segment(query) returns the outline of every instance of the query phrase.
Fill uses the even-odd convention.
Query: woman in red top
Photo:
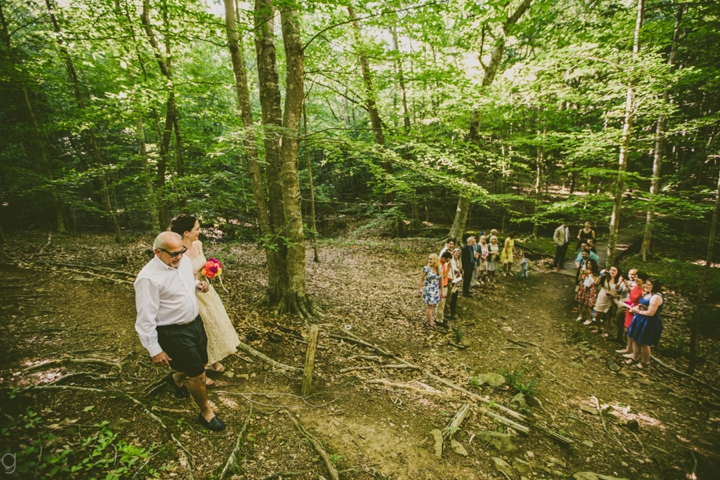
[[[641,271],[637,271],[634,276],[635,284],[631,290],[629,297],[625,302],[627,306],[624,324],[626,333],[633,319],[634,313],[630,311],[633,306],[637,305],[639,300],[643,295],[643,290],[644,284],[648,277],[648,275]],[[628,335],[627,340],[626,349],[616,350],[616,352],[626,355],[632,355],[632,340]]]

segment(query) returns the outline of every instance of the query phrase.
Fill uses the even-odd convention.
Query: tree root
[[[321,317],[323,313],[321,309],[311,301],[307,295],[301,295],[293,293],[288,293],[281,296],[274,309],[271,313],[271,316],[278,317],[286,313],[295,314],[304,320],[311,319],[317,317]]]
[[[283,364],[272,359],[268,357],[262,353],[256,350],[243,342],[240,342],[237,348],[243,351],[249,355],[266,363],[272,366],[286,371],[293,372],[301,372],[304,370],[299,367],[295,367]]]
[[[339,480],[339,474],[332,461],[320,442],[308,433],[287,409],[285,412],[300,432],[302,434],[310,441],[316,451],[321,457],[327,468],[332,480]]]
[[[219,477],[222,480],[232,471],[236,470],[237,466],[238,454],[245,433],[249,424],[249,422],[253,412],[252,403],[250,403],[250,409],[248,414],[244,421],[241,429],[238,435],[235,446],[231,452]]]
[[[716,388],[697,378],[689,374],[680,371],[664,363],[658,359],[654,356],[651,356],[651,359],[659,365],[667,369],[680,376],[686,377],[695,382],[707,388],[716,394],[720,395],[720,389]]]

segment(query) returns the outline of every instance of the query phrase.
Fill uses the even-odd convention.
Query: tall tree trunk
[[[46,0],[46,4],[52,24],[56,33],[61,54],[65,57],[66,67],[73,86],[74,93],[79,110],[83,112],[85,108],[85,104],[76,70],[70,53],[66,46],[62,36],[62,32],[54,12],[55,8],[53,0]],[[101,191],[107,213],[110,217],[114,227],[115,239],[116,243],[121,241],[121,232],[115,211],[112,206],[108,190],[107,179],[97,143],[94,127],[91,123],[88,129],[94,163],[99,172],[99,176],[101,183]]]
[[[481,65],[484,71],[484,75],[482,83],[483,88],[489,87],[493,83],[498,71],[506,44],[508,36],[512,28],[519,20],[525,12],[530,6],[533,0],[524,0],[512,14],[508,16],[502,27],[502,34],[496,43],[492,51],[489,64],[485,65],[482,59],[482,51],[480,51],[479,57]],[[450,231],[449,237],[455,239],[456,243],[460,241],[466,225],[469,210],[471,202],[471,197],[466,194],[462,194],[459,198],[454,221]],[[470,121],[469,141],[479,145],[479,109],[474,109]],[[482,39],[484,43],[484,27],[483,29]]]
[[[719,173],[716,197],[711,223],[706,260],[703,276],[692,319],[690,346],[690,359],[687,373],[693,375],[697,366],[697,340],[700,316],[700,312],[705,308],[704,303],[708,279],[712,263],[714,246],[717,224],[720,213],[720,175]]]
[[[314,255],[313,259],[316,263],[320,262],[317,245],[317,237],[316,216],[315,207],[314,186],[311,162],[311,157],[308,138],[308,130],[306,106],[306,101],[304,101],[302,106],[305,146],[305,153],[307,165],[307,170],[309,182],[310,205],[311,209],[311,221],[312,225],[311,240]]]
[[[534,196],[535,198],[534,213],[537,214],[541,199],[542,168],[544,164],[544,149],[543,145],[538,145],[537,149],[536,166],[536,173],[534,185]],[[532,236],[537,238],[539,225],[536,220],[533,224]],[[541,132],[539,130],[537,133],[540,138]]]
[[[402,59],[399,49],[398,38],[396,28],[392,27],[393,42],[393,46],[397,56],[396,66],[398,77],[398,81],[401,93],[401,98],[403,110],[403,119],[404,129],[406,134],[410,133],[411,126],[409,112],[407,102],[406,88],[405,83]]]
[[[659,191],[663,156],[664,140],[664,132],[665,118],[662,114],[658,119],[656,127],[653,161],[653,171],[650,192],[650,201],[646,215],[646,225],[641,250],[642,260],[646,261],[652,247],[652,237],[655,215],[655,204],[656,196]],[[671,50],[668,60],[669,68],[673,67],[677,53],[680,33],[680,28],[684,6],[678,6]],[[670,91],[668,87],[663,93],[663,100],[665,104],[669,103]]]
[[[281,166],[283,193],[283,205],[286,224],[285,234],[289,240],[287,251],[288,288],[283,293],[283,301],[279,308],[306,318],[313,316],[314,308],[306,292],[306,254],[303,227],[298,166],[299,146],[299,137],[304,99],[304,58],[299,25],[298,13],[293,6],[286,6],[281,11],[281,20],[286,62],[286,96],[283,117],[283,132],[281,140]]]
[[[256,0],[254,17],[255,27],[255,41],[263,131],[263,137],[266,165],[266,176],[268,192],[268,208],[271,231],[266,241],[269,247],[277,251],[278,265],[274,275],[269,271],[268,282],[269,304],[274,307],[279,304],[288,282],[286,262],[287,248],[285,241],[281,238],[284,234],[285,220],[283,202],[283,187],[281,175],[280,147],[282,122],[281,99],[276,61],[275,38],[274,34],[275,22],[275,9],[271,0]]]
[[[610,225],[610,229],[607,250],[607,261],[606,265],[609,267],[615,263],[615,259],[618,233],[622,206],[623,195],[625,191],[625,178],[632,134],[632,126],[635,118],[634,91],[632,79],[626,94],[626,102],[620,152],[618,162],[618,171],[614,198],[614,202]],[[636,24],[634,36],[633,59],[633,63],[632,70],[639,55],[640,41],[640,32],[642,27],[644,12],[644,0],[638,0]]]
[[[393,205],[395,200],[394,193],[391,188],[389,179],[393,172],[392,165],[384,153],[386,143],[382,126],[382,123],[377,106],[377,95],[375,91],[372,78],[372,74],[367,56],[362,45],[362,38],[360,26],[356,19],[356,13],[352,7],[347,7],[348,13],[352,22],[353,31],[362,74],[365,91],[365,102],[372,126],[375,143],[380,147],[380,152],[383,157],[381,165],[385,174],[385,202],[389,205]],[[398,217],[396,227],[398,236],[404,236],[404,223],[402,219]]]
[[[31,120],[37,148],[40,154],[41,165],[49,184],[48,190],[50,194],[56,219],[56,232],[62,234],[67,233],[64,223],[62,207],[59,196],[55,187],[52,183],[53,177],[51,167],[47,155],[45,143],[41,130],[33,109],[25,83],[20,74],[18,73],[18,82],[22,90],[24,102]],[[4,16],[3,7],[3,2],[0,1],[0,25],[2,28],[2,33],[3,41],[7,46],[9,58],[12,66],[12,72],[19,71],[20,67],[14,54],[6,20]]]
[[[182,147],[177,116],[177,109],[169,42],[165,44],[165,54],[161,50],[152,27],[150,17],[150,5],[148,0],[143,0],[142,7],[141,21],[159,67],[162,73],[168,80],[168,87],[169,91],[166,110],[165,126],[160,132],[159,121],[156,116],[156,125],[161,140],[160,145],[160,160],[158,164],[158,174],[156,185],[158,192],[162,193],[165,188],[167,168],[169,160],[170,143],[174,127],[176,132],[176,147],[179,151]],[[171,220],[165,201],[159,201],[160,218],[163,225]],[[182,154],[180,151],[177,158],[179,168],[184,169]],[[181,175],[182,171],[177,173]]]
[[[153,234],[160,234],[160,226],[157,205],[157,198],[154,190],[148,157],[141,110],[138,106],[135,113],[136,119],[136,134],[138,142],[138,151],[145,179],[145,184],[148,206],[150,213],[152,230]],[[139,105],[139,100],[136,104]]]
[[[255,136],[253,128],[254,124],[243,48],[238,35],[235,6],[233,0],[224,0],[226,28],[228,42],[235,81],[235,87],[241,119],[245,128],[244,149],[254,198],[258,213],[258,222],[268,265],[268,277],[276,280],[282,277],[278,272],[279,265],[278,252],[270,243],[272,232],[267,204],[265,198],[263,182]],[[273,283],[268,294],[268,298],[279,296],[279,288]]]

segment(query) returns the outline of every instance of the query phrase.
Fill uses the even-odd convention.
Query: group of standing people
[[[422,269],[418,285],[417,296],[422,298],[426,306],[426,326],[433,327],[437,324],[446,327],[445,317],[447,313],[452,321],[456,315],[457,299],[462,288],[463,297],[472,297],[471,287],[496,281],[496,272],[501,269],[504,276],[514,276],[512,269],[515,251],[515,232],[510,232],[501,247],[497,238],[498,231],[494,228],[487,237],[483,231],[477,235],[469,235],[463,248],[456,248],[454,239],[448,239],[439,254],[429,254],[427,263]],[[528,260],[522,255],[520,275],[527,278]]]
[[[223,372],[225,367],[219,362],[235,351],[240,342],[234,327],[217,293],[202,272],[206,263],[202,243],[199,239],[200,224],[197,218],[191,215],[182,214],[174,217],[168,230],[159,234],[153,244],[154,258],[145,265],[135,280],[136,304],[137,313],[135,327],[142,344],[147,350],[155,365],[172,369],[166,380],[177,398],[187,398],[191,396],[200,409],[198,420],[204,427],[214,431],[225,430],[225,424],[217,416],[208,400],[206,388],[213,381],[206,376],[206,371]]]
[[[614,333],[618,342],[626,341],[626,347],[615,351],[626,358],[625,363],[638,369],[647,368],[650,358],[650,347],[658,344],[663,328],[661,314],[664,302],[660,281],[636,269],[629,270],[626,279],[618,266],[614,265],[600,271],[598,264],[599,259],[595,248],[596,232],[591,228],[591,223],[587,222],[577,235],[578,247],[575,262],[577,269],[576,279],[577,291],[575,299],[578,304],[578,316],[576,320],[592,327],[605,338]],[[556,229],[553,239],[557,247],[554,265],[555,269],[562,266],[568,243],[568,226],[564,223]]]

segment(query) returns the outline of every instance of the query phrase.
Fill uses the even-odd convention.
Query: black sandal
[[[178,386],[175,381],[173,377],[174,373],[170,373],[166,379],[169,384],[174,388],[174,397],[181,399],[189,398],[190,394],[186,386]]]
[[[226,424],[222,421],[215,415],[210,421],[205,420],[205,418],[200,413],[197,420],[206,428],[213,431],[221,431],[226,428]]]

